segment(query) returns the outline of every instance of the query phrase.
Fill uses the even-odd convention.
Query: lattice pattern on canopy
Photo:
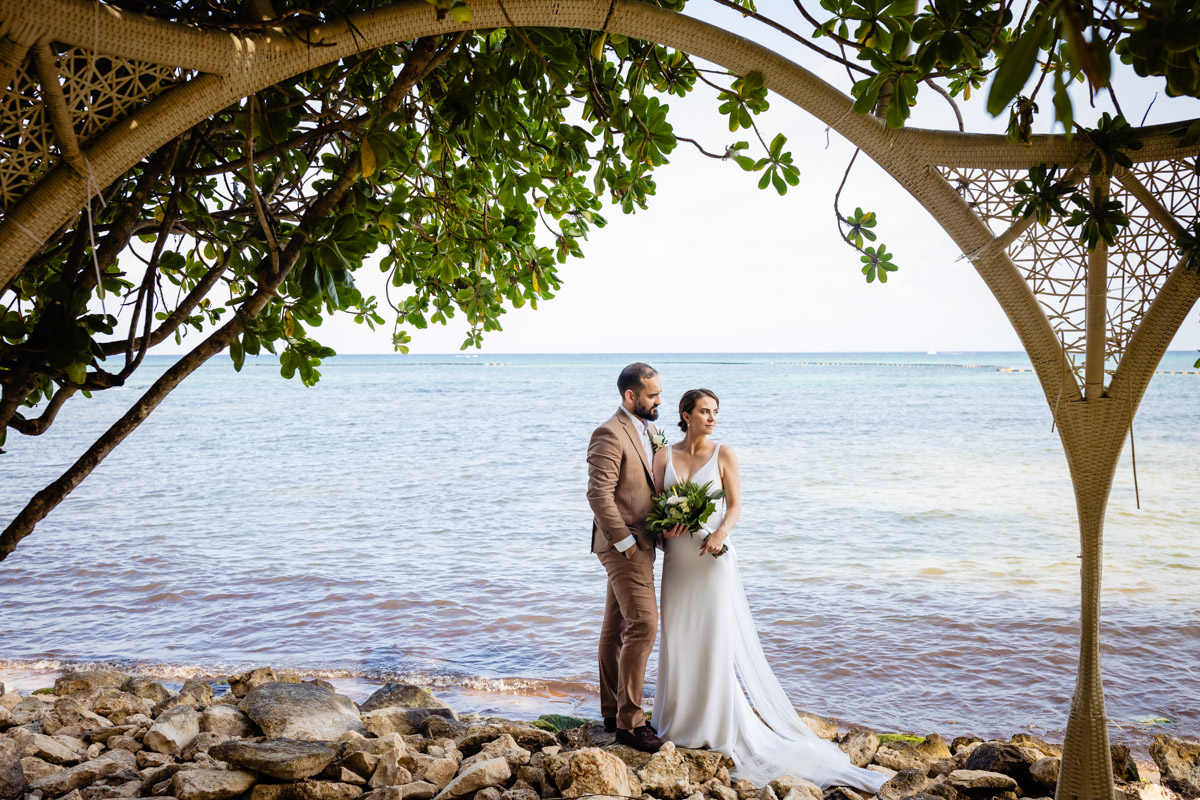
[[[186,79],[187,74],[175,68],[101,55],[77,48],[59,48],[55,63],[75,137],[83,144],[174,84]],[[47,99],[31,57],[29,54],[0,101],[0,209],[7,209],[34,183],[61,159],[61,149],[46,106]]]
[[[1124,352],[1128,342],[1178,258],[1174,239],[1119,182],[1113,181],[1110,194],[1122,204],[1131,221],[1109,250],[1106,353],[1106,371],[1112,373]],[[1062,219],[1054,218],[1048,226],[1033,224],[1009,248],[1011,259],[1022,272],[1064,345],[1075,373],[1082,378],[1085,360],[1087,250],[1077,241],[1075,228],[1067,227]],[[1012,209],[1017,200],[1011,186],[1028,175],[1024,170],[944,169],[943,174],[998,236],[1015,222]],[[1185,225],[1199,213],[1200,179],[1189,162],[1174,160],[1137,164],[1131,172],[1181,224]]]

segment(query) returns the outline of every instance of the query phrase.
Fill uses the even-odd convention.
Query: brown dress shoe
[[[652,753],[657,752],[664,743],[647,725],[642,725],[631,732],[620,729],[616,730],[615,742],[626,745],[643,752]]]

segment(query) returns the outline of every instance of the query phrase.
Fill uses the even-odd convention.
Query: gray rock
[[[1033,763],[1029,768],[1029,774],[1037,784],[1044,788],[1051,789],[1056,788],[1061,759],[1051,756],[1046,756]]]
[[[212,748],[223,743],[230,741],[230,737],[224,734],[202,731],[193,738],[183,749],[181,756],[184,760],[195,760],[198,754],[204,753],[208,754]]]
[[[279,780],[299,780],[321,773],[334,759],[337,751],[326,742],[300,741],[288,738],[274,738],[259,743],[231,741],[211,747],[208,754],[237,768],[249,769]]]
[[[514,772],[521,766],[529,765],[531,752],[519,747],[511,735],[505,734],[500,737],[484,745],[480,752],[466,759],[460,764],[460,768],[465,768],[476,762],[499,757],[505,758]]]
[[[210,705],[214,702],[215,696],[211,686],[206,682],[198,680],[187,680],[181,688],[180,692],[180,696],[190,698],[201,705],[206,706]]]
[[[872,762],[880,745],[880,740],[874,732],[863,728],[853,728],[842,739],[838,746],[844,752],[848,755],[852,764],[858,767],[865,767]]]
[[[71,765],[76,764],[82,760],[82,755],[86,754],[86,746],[83,753],[52,737],[43,734],[27,733],[22,731],[23,735],[18,734],[15,738],[21,757],[35,757],[52,764],[63,765]]]
[[[14,800],[24,793],[27,783],[17,744],[10,739],[0,739],[0,800]]]
[[[925,773],[919,769],[908,769],[899,772],[882,786],[877,793],[880,800],[900,800],[919,793],[927,788],[930,782]]]
[[[142,743],[136,739],[130,736],[122,736],[111,737],[107,742],[108,749],[123,749],[135,754],[142,750]]]
[[[11,691],[6,694],[0,696],[0,708],[10,711],[24,699],[15,691]]]
[[[44,696],[30,696],[22,699],[9,709],[10,714],[8,724],[15,726],[39,725],[52,706],[52,702],[48,702]]]
[[[952,754],[956,754],[965,748],[974,744],[983,743],[980,738],[973,736],[958,736],[953,739],[950,747]]]
[[[668,741],[653,755],[647,765],[636,774],[644,792],[669,800],[681,800],[695,792],[696,788],[690,781],[691,772],[675,745]]]
[[[1025,793],[1037,790],[1038,784],[1029,774],[1029,767],[1042,757],[1042,753],[1035,749],[997,742],[984,742],[971,751],[962,768],[969,771],[983,771],[1003,774],[1015,779]]]
[[[169,698],[172,694],[160,683],[141,676],[132,676],[120,685],[120,690],[135,695],[144,699],[155,705]]]
[[[892,740],[881,743],[875,754],[873,762],[898,772],[913,769],[920,770],[923,774],[929,770],[929,760],[910,742],[899,740]]]
[[[1110,744],[1110,749],[1114,778],[1119,781],[1128,782],[1140,781],[1140,777],[1136,763],[1132,757],[1130,748],[1126,745],[1121,743]]]
[[[262,730],[269,738],[283,737],[295,739],[327,741],[335,739],[348,731],[365,732],[357,706],[347,697],[313,684],[271,682],[263,684],[248,691],[239,706]]]
[[[57,798],[69,792],[87,787],[99,779],[126,769],[136,768],[136,759],[134,755],[124,750],[110,750],[97,758],[44,777],[29,784],[29,789],[41,791],[46,798]]]
[[[146,748],[156,752],[177,756],[200,732],[200,714],[187,705],[180,705],[162,713],[144,736],[143,743]]]
[[[97,670],[93,671],[66,672],[54,682],[54,693],[61,697],[106,686],[119,687],[130,677],[126,674],[112,670]]]
[[[153,704],[137,695],[129,693],[115,687],[102,687],[91,701],[91,710],[95,713],[106,718],[115,725],[125,724],[127,719],[138,714],[149,715],[153,709]]]
[[[57,765],[51,764],[41,759],[34,757],[21,757],[20,764],[25,776],[26,781],[32,782],[44,777],[50,775],[63,771],[64,767]]]
[[[216,704],[205,709],[201,714],[200,725],[201,732],[205,732],[222,734],[232,738],[247,738],[259,735],[260,731],[250,718],[236,706],[224,704]]]
[[[40,722],[43,732],[49,734],[77,730],[83,733],[113,727],[113,723],[89,710],[72,697],[62,697],[55,701],[52,707],[43,714]]]
[[[406,785],[382,787],[362,796],[362,800],[432,800],[437,791],[433,784],[421,781],[417,781]]]
[[[458,748],[466,755],[473,755],[481,749],[483,745],[505,734],[510,734],[520,747],[531,751],[558,744],[553,734],[538,728],[513,722],[490,722],[478,725],[471,725],[464,736],[458,742]]]
[[[398,733],[402,735],[412,735],[420,732],[422,724],[428,717],[436,715],[449,719],[453,719],[454,710],[446,709],[387,707],[364,712],[361,717],[362,723],[366,730],[377,736],[383,736],[389,733]]]
[[[242,794],[251,789],[257,779],[254,773],[244,770],[208,769],[193,769],[181,771],[175,774],[171,782],[172,794],[180,800],[227,800]]]
[[[434,739],[446,738],[455,739],[461,736],[465,736],[469,726],[461,722],[455,721],[435,714],[426,718],[421,724],[421,734],[427,738]]]
[[[397,762],[401,752],[396,749],[392,749],[380,755],[376,768],[373,772],[368,784],[372,789],[381,788],[385,786],[408,784],[413,781],[413,776],[409,770]]]
[[[235,697],[243,698],[253,689],[266,684],[278,682],[280,680],[272,668],[258,668],[229,678],[230,691]]]
[[[277,784],[259,784],[251,791],[250,800],[355,800],[364,794],[361,786],[338,782],[303,780],[295,783]]]
[[[983,789],[1016,790],[1018,786],[1018,782],[1010,776],[999,773],[981,770],[973,770],[963,769],[952,772],[947,778],[947,783],[957,788],[970,790]]]
[[[161,767],[168,764],[175,764],[174,756],[168,755],[146,750],[141,750],[136,755],[139,768],[144,769]]]
[[[1180,740],[1160,733],[1155,738],[1149,749],[1151,757],[1160,770],[1160,781],[1162,785],[1188,797],[1200,797],[1200,744]]]
[[[485,787],[500,785],[509,779],[512,774],[508,763],[502,757],[477,763],[462,772],[443,789],[436,797],[441,798],[456,798],[471,794]]]
[[[429,709],[440,709],[450,711],[448,718],[457,719],[456,715],[448,704],[437,698],[428,690],[405,683],[387,683],[375,692],[362,704],[361,709],[364,713],[384,708],[395,707]]]
[[[486,787],[475,793],[474,800],[500,800],[501,796],[501,791],[495,787]]]

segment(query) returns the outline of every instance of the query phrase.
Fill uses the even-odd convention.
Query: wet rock
[[[66,672],[54,682],[54,693],[60,697],[108,686],[119,688],[130,676],[113,670],[96,670],[94,671]]]
[[[454,712],[449,709],[441,709],[386,707],[362,713],[362,723],[366,730],[377,736],[395,733],[402,735],[410,735],[420,733],[422,724],[428,717],[436,715],[451,719]]]
[[[146,748],[156,752],[177,756],[200,732],[200,714],[187,705],[180,705],[162,713],[144,736],[143,743]]]
[[[1029,768],[1029,774],[1036,784],[1045,789],[1052,789],[1056,788],[1061,759],[1051,756],[1046,756],[1033,763]]]
[[[611,753],[598,748],[586,748],[572,754],[569,761],[569,784],[562,795],[567,798],[575,798],[585,795],[630,795],[632,790],[628,777],[628,768],[625,763]]]
[[[135,695],[144,699],[155,705],[169,698],[172,694],[160,683],[140,676],[133,676],[126,679],[119,687],[122,691]]]
[[[209,706],[201,713],[200,722],[200,732],[223,734],[231,738],[247,738],[259,735],[260,731],[248,716],[235,706],[223,704]]]
[[[898,772],[913,769],[919,770],[923,773],[928,772],[929,762],[912,743],[900,740],[881,742],[873,760],[875,763]]]
[[[424,688],[402,683],[388,683],[374,692],[362,705],[361,709],[364,713],[384,708],[394,707],[449,710],[448,718],[457,719],[451,707]]]
[[[42,715],[40,724],[44,733],[51,734],[79,731],[82,735],[97,730],[113,727],[113,723],[89,710],[72,697],[62,697],[55,701],[54,705]]]
[[[257,777],[252,771],[233,769],[191,769],[181,771],[175,774],[171,781],[171,792],[179,800],[227,800],[247,792],[255,784]]]
[[[768,786],[780,800],[786,800],[790,798],[794,800],[823,800],[823,793],[820,787],[806,780],[789,775],[784,775],[771,781]]]
[[[947,778],[947,783],[959,789],[972,790],[985,789],[1014,790],[1018,789],[1018,782],[1010,776],[992,771],[963,769],[952,772]]]
[[[97,758],[44,777],[30,783],[29,789],[41,791],[46,798],[56,798],[75,790],[85,788],[101,778],[125,769],[132,769],[136,767],[136,760],[133,754],[123,750],[110,750]]]
[[[295,783],[275,784],[259,784],[254,787],[250,795],[250,800],[354,800],[363,795],[363,789],[359,786],[338,782],[303,780]]]
[[[1188,797],[1200,796],[1200,744],[1180,740],[1160,733],[1155,738],[1149,749],[1151,757],[1160,770],[1160,781],[1162,785]]]
[[[899,800],[918,794],[927,788],[930,782],[924,771],[917,769],[909,769],[900,771],[880,788],[877,794],[880,800]]]
[[[935,733],[931,733],[925,737],[923,741],[915,747],[930,762],[950,758],[952,754],[949,748],[939,734]]]
[[[276,738],[260,742],[228,741],[209,748],[209,755],[236,768],[252,770],[278,780],[299,780],[318,774],[335,759],[336,751],[326,742],[299,741],[287,738]]]
[[[1129,782],[1141,780],[1136,763],[1131,754],[1130,748],[1126,744],[1116,743],[1110,745],[1110,749],[1114,778],[1120,781]]]
[[[436,797],[441,798],[456,798],[471,794],[489,786],[497,786],[508,780],[512,774],[508,763],[502,757],[476,763],[464,770],[447,785]]]
[[[1043,756],[1040,751],[1015,745],[996,742],[985,742],[972,749],[964,765],[963,770],[991,772],[1003,774],[1016,780],[1026,792],[1033,791],[1037,785],[1029,773],[1029,767]]]
[[[838,746],[842,751],[847,753],[853,766],[865,767],[872,762],[880,745],[880,740],[874,732],[863,728],[853,728],[842,739]]]
[[[0,739],[0,800],[14,800],[23,794],[27,785],[27,781],[17,743],[7,739]]]
[[[673,743],[668,741],[654,754],[644,768],[637,772],[637,776],[644,792],[669,800],[681,800],[694,792],[696,788],[690,781],[691,770]]]
[[[302,740],[330,741],[350,730],[365,733],[357,706],[347,697],[313,684],[270,682],[256,686],[246,693],[239,706],[262,730],[265,735],[272,738],[283,737]]]
[[[820,738],[831,741],[835,741],[838,737],[839,727],[837,722],[829,718],[821,716],[805,711],[797,710],[797,714],[806,725]]]
[[[280,682],[274,670],[269,667],[256,669],[228,678],[231,694],[236,697],[243,698],[247,696],[252,689],[271,683]]]
[[[958,736],[953,739],[950,747],[952,754],[956,754],[969,746],[982,743],[983,740],[974,736]]]
[[[1018,746],[1034,749],[1039,751],[1045,756],[1050,756],[1061,758],[1062,752],[1061,746],[1051,744],[1039,738],[1028,734],[1018,733],[1011,736],[1011,743]]]
[[[483,745],[505,734],[512,736],[519,746],[530,751],[556,745],[557,740],[553,733],[534,727],[513,722],[491,722],[482,724],[469,726],[464,737],[458,739],[458,748],[466,755],[473,755],[481,749]]]

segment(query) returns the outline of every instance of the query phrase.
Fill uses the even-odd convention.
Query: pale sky
[[[832,207],[833,196],[853,148],[832,130],[828,148],[823,124],[774,93],[771,110],[757,119],[767,142],[778,131],[786,135],[802,175],[785,197],[755,188],[758,176],[700,154],[683,142],[654,176],[659,188],[648,209],[629,216],[609,207],[607,228],[593,231],[583,259],[572,259],[559,268],[564,287],[552,301],[510,312],[501,319],[505,330],[487,335],[482,353],[1020,350],[1019,340],[980,277],[917,202],[861,154],[840,201],[845,214],[858,206],[878,212],[878,232],[900,266],[887,285],[865,283],[857,253],[839,239]],[[730,134],[711,91],[698,89],[686,99],[669,98],[676,133],[699,140],[712,153],[753,132]],[[1200,117],[1200,101],[1165,97],[1160,79],[1139,80],[1130,73],[1118,80],[1119,99],[1134,124],[1140,121],[1156,90],[1160,91],[1146,124]],[[341,353],[391,353],[390,327],[373,332],[347,318],[328,322],[312,334]],[[845,90],[844,68],[811,56],[792,41],[753,28],[755,39],[798,61]],[[447,326],[412,332],[412,353],[458,352],[467,324],[458,316]],[[924,88],[909,124],[935,128],[957,127],[946,101]],[[990,119],[982,108],[986,87],[962,107],[968,132],[1003,132],[1007,117]],[[1200,326],[1194,311],[1172,345],[1176,349],[1200,348]],[[364,293],[383,297],[383,276],[368,264],[355,277]],[[1087,126],[1111,106],[1098,97],[1094,112],[1082,92],[1076,99],[1076,119]],[[718,8],[712,14],[737,29],[743,20]],[[789,21],[782,4],[761,4],[760,8]],[[1049,131],[1053,115],[1040,117],[1037,132]],[[1051,107],[1048,85],[1039,99],[1044,110]],[[706,6],[696,1],[688,9],[694,14]]]

